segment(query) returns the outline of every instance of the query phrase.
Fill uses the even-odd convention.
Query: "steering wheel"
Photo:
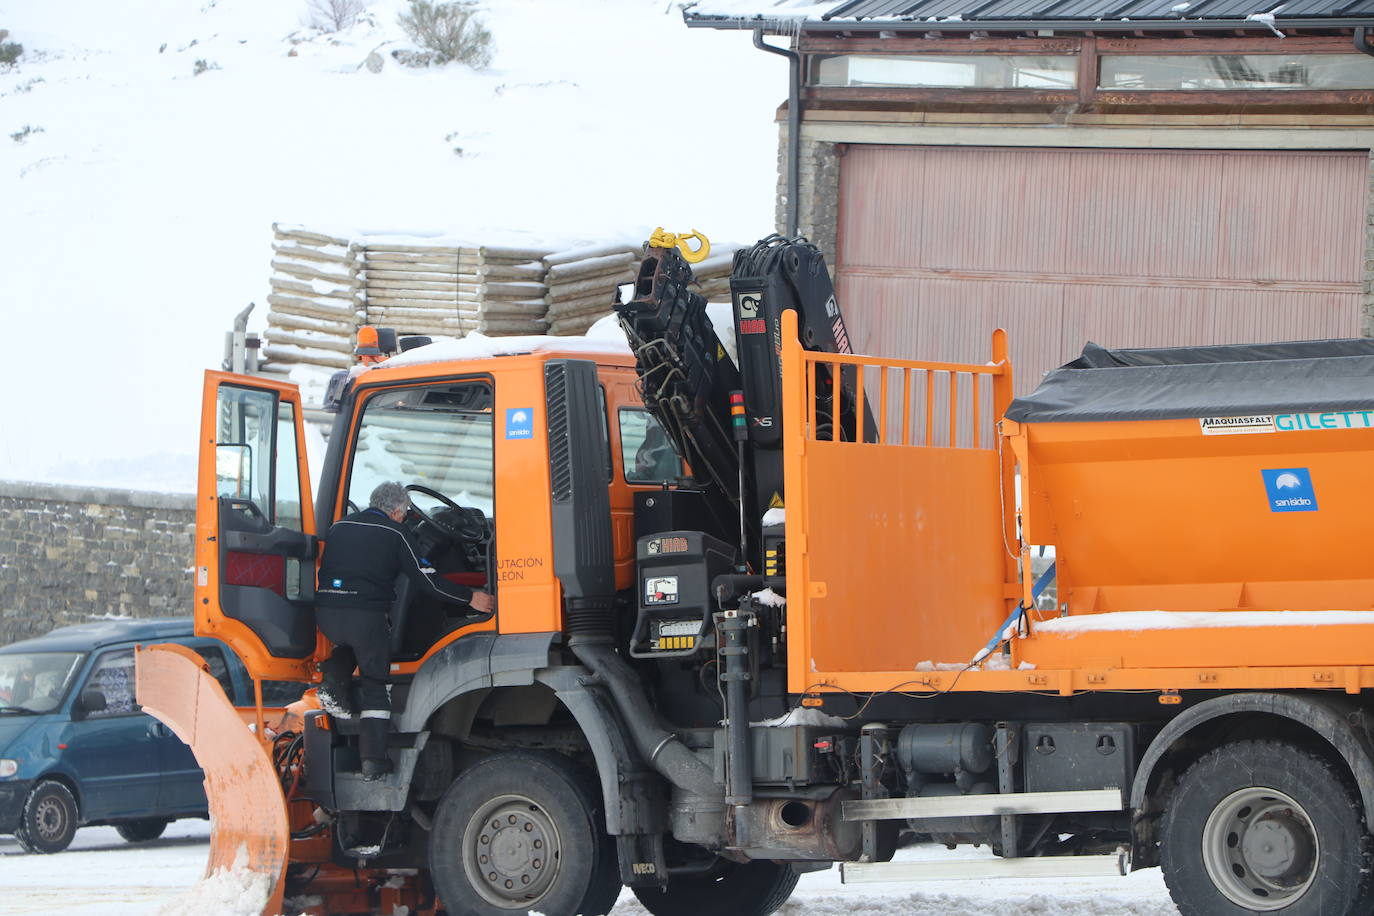
[[[490,524],[480,509],[462,507],[438,491],[415,483],[404,487],[407,493],[415,492],[428,496],[438,501],[452,511],[452,515],[442,521],[418,507],[412,499],[411,507],[424,521],[450,538],[457,541],[485,543],[491,538]]]

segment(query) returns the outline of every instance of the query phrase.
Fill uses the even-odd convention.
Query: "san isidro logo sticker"
[[[1318,511],[1318,506],[1309,468],[1282,468],[1261,470],[1272,512]]]
[[[510,408],[506,410],[505,438],[509,440],[516,439],[533,439],[533,419],[534,413],[533,408],[526,407],[524,408]]]

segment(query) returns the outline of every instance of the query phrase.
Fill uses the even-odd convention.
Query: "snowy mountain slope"
[[[491,0],[485,17],[496,41],[492,67],[480,74],[458,64],[431,70],[403,69],[389,55],[406,41],[395,19],[405,0],[378,2],[345,34],[325,35],[303,28],[308,0],[0,0],[0,24],[27,52],[16,67],[0,71],[0,308],[8,341],[11,384],[0,403],[0,478],[191,490],[201,370],[219,365],[224,330],[249,300],[265,314],[271,222],[286,221],[330,229],[452,235],[492,243],[640,238],[655,225],[699,229],[718,238],[754,239],[772,230],[777,134],[772,115],[785,94],[785,63],[751,48],[747,34],[688,31],[666,0]],[[377,74],[360,65],[374,50],[385,64]]]

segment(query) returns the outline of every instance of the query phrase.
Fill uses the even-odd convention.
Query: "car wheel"
[[[718,858],[707,872],[671,875],[666,888],[636,887],[632,890],[643,906],[654,916],[696,916],[708,913],[728,913],[732,916],[770,916],[789,899],[799,879],[799,874],[788,864],[762,860],[740,863]]]
[[[1345,777],[1329,761],[1284,741],[1251,740],[1229,743],[1203,756],[1184,772],[1167,801],[1161,834],[1161,867],[1171,895],[1183,916],[1280,913],[1286,916],[1342,916],[1363,912],[1370,879],[1365,860],[1368,845],[1359,800]]]
[[[15,836],[21,846],[27,851],[33,853],[54,853],[62,851],[70,845],[77,827],[78,811],[76,802],[70,790],[64,784],[51,780],[46,780],[39,783],[31,792],[26,801]]]
[[[615,843],[606,833],[599,788],[574,761],[555,753],[509,752],[492,755],[459,776],[444,794],[437,807],[430,839],[431,876],[450,916],[509,916],[534,911],[550,916],[599,916],[611,910],[621,889]]]
[[[169,822],[166,818],[146,818],[125,822],[114,825],[118,833],[127,843],[147,842],[157,838],[163,834]]]

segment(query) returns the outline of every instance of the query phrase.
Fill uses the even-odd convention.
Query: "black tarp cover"
[[[1016,422],[1078,422],[1223,417],[1374,409],[1374,339],[1338,339],[1267,344],[1112,350],[1088,342],[1079,358],[1047,374],[1035,391],[1012,402],[1005,417]]]

